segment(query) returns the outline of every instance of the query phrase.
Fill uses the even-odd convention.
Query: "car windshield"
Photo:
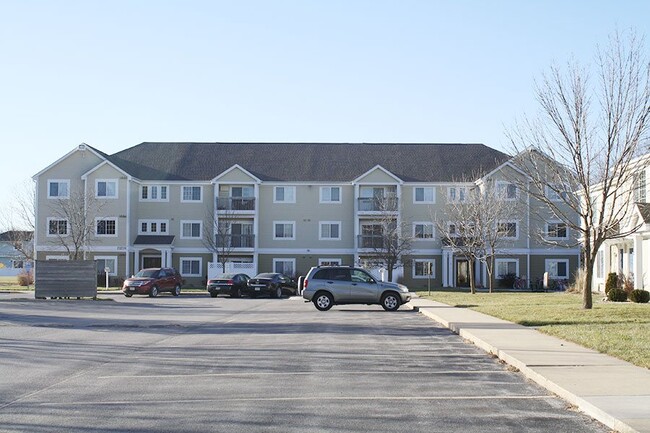
[[[263,274],[258,274],[255,278],[261,279],[259,278],[266,279],[271,279],[278,274],[270,273],[261,273]]]
[[[233,279],[235,276],[235,274],[221,274],[223,275],[219,275],[216,279]]]
[[[155,269],[142,269],[144,270],[140,270],[136,275],[135,273],[135,277],[147,278],[151,278],[155,277],[159,270]]]

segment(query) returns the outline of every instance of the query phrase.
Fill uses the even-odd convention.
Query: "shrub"
[[[573,283],[569,284],[566,290],[569,293],[576,293],[580,294],[583,292],[584,286],[585,275],[586,271],[581,267],[577,269],[574,275]]]
[[[611,288],[607,294],[608,301],[609,300],[615,302],[623,302],[627,301],[627,294],[623,289],[615,288]]]
[[[503,275],[499,281],[499,287],[506,288],[512,288],[516,278],[516,274],[512,273],[507,274]]]
[[[634,289],[634,280],[632,275],[629,275],[619,274],[618,287],[622,289],[629,295]]]
[[[34,280],[32,272],[30,272],[24,271],[17,275],[18,283],[21,286],[27,286],[32,285],[34,284]]]
[[[608,296],[610,290],[618,287],[618,275],[615,273],[609,273],[607,277],[605,288],[605,292]]]
[[[637,289],[635,289],[630,292],[628,296],[630,300],[631,301],[637,303],[648,303],[650,300],[650,292],[645,290]]]

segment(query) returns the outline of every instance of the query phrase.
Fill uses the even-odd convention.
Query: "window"
[[[118,198],[118,193],[117,187],[118,183],[117,180],[105,180],[97,179],[95,189],[97,198]]]
[[[181,191],[181,202],[200,202],[202,195],[202,186],[182,186]]]
[[[414,203],[420,203],[433,204],[435,201],[435,191],[433,187],[415,187],[414,190]]]
[[[320,228],[319,235],[319,240],[340,240],[341,238],[340,228],[341,222],[323,221],[319,223]]]
[[[180,257],[180,272],[182,276],[202,276],[202,259],[198,257]]]
[[[449,187],[448,190],[448,200],[451,202],[464,202],[466,199],[467,189],[464,187],[459,187],[453,186],[455,187]]]
[[[517,197],[517,188],[515,184],[507,182],[501,181],[496,183],[497,192],[500,197],[505,200],[515,200]]]
[[[498,279],[503,279],[508,275],[512,275],[519,276],[519,271],[518,267],[519,263],[517,259],[495,259],[496,277]]]
[[[320,188],[320,203],[341,203],[341,188],[337,186],[327,186]]]
[[[64,236],[68,235],[68,221],[64,219],[56,219],[48,218],[47,223],[48,221],[48,236]]]
[[[168,187],[165,185],[141,185],[140,200],[142,201],[168,201]]]
[[[70,180],[48,180],[48,198],[69,198],[70,188]]]
[[[168,234],[168,229],[169,225],[167,220],[138,220],[139,234],[151,234],[153,235]]]
[[[511,239],[518,239],[518,229],[517,222],[510,221],[501,222],[497,223],[497,230],[500,235],[504,238]]]
[[[105,269],[109,267],[108,275],[113,276],[117,275],[117,256],[95,256],[97,275],[105,275]]]
[[[293,276],[295,273],[295,265],[296,261],[295,258],[283,258],[279,259],[273,259],[273,266],[274,272],[280,273],[284,274],[288,276]]]
[[[546,234],[548,238],[555,239],[568,239],[568,229],[566,224],[562,222],[548,222],[546,226]]]
[[[96,221],[96,236],[117,236],[117,220],[114,218],[97,218]]]
[[[568,271],[569,267],[569,259],[545,259],[545,271],[549,273],[549,277],[556,279],[568,279],[569,275]]]
[[[274,221],[274,239],[289,240],[295,240],[295,222],[291,221]]]
[[[202,221],[181,221],[181,239],[190,239],[194,238],[194,239],[202,237]]]
[[[634,175],[634,198],[635,202],[646,203],[646,170],[642,170]]]
[[[413,262],[413,278],[430,278],[428,277],[435,278],[435,259],[415,259]]]
[[[433,239],[434,235],[434,228],[433,223],[424,222],[422,223],[414,223],[413,228],[414,226],[414,239]]]
[[[564,186],[560,184],[545,185],[545,194],[547,198],[551,201],[562,201],[566,196],[566,190]]]
[[[276,186],[274,189],[274,203],[296,203],[296,186]]]
[[[254,187],[250,186],[235,186],[231,187],[231,196],[234,197],[250,198],[254,197]]]
[[[338,258],[319,258],[318,261],[318,265],[321,266],[340,266],[342,262],[342,259]]]

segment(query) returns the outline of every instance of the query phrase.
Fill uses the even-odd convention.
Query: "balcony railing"
[[[369,249],[382,250],[389,246],[387,237],[382,235],[358,235],[358,248],[363,249]],[[396,245],[396,242],[393,243]]]
[[[231,234],[227,235],[216,235],[216,242],[218,248],[254,248],[255,240],[255,235],[251,234]]]
[[[255,211],[255,198],[251,197],[218,197],[217,200],[217,211]]]
[[[358,208],[359,212],[397,212],[398,208],[398,201],[397,197],[371,197],[367,198],[358,198]]]

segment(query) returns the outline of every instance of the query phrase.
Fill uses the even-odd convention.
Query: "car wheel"
[[[238,288],[233,288],[231,291],[230,297],[234,298],[238,298],[241,297],[240,289]]]
[[[283,293],[282,291],[282,287],[280,286],[276,288],[275,293],[275,298],[282,298]]]
[[[400,299],[398,295],[394,293],[390,292],[382,296],[381,303],[382,307],[387,311],[395,311],[399,309],[400,303]]]
[[[177,284],[174,288],[172,292],[173,296],[179,296],[181,292],[181,286]]]
[[[158,290],[157,286],[153,286],[150,291],[149,297],[157,297],[159,291]]]
[[[332,295],[326,292],[320,292],[315,295],[313,302],[316,308],[321,311],[326,311],[330,309],[333,305],[333,300]]]
[[[127,297],[132,297],[132,294],[130,293],[124,293],[124,296]]]
[[[216,292],[210,292],[210,296],[213,298],[216,298],[218,295],[218,293]]]

